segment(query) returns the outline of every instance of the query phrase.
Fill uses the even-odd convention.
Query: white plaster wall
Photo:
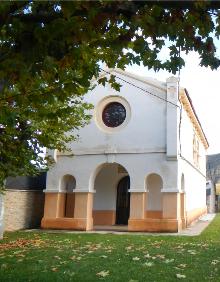
[[[116,209],[117,187],[120,180],[120,179],[124,177],[128,173],[119,173],[118,170],[118,164],[107,164],[109,165],[104,165],[96,177],[95,182],[94,204],[93,209],[96,210],[114,210]]]
[[[122,129],[114,133],[108,133],[99,128],[95,120],[94,115],[95,110],[91,111],[93,117],[90,124],[79,130],[79,134],[80,138],[78,142],[73,142],[70,146],[74,154],[81,154],[104,153],[108,152],[112,153],[125,152],[141,153],[148,152],[164,152],[166,145],[166,102],[152,96],[135,87],[120,80],[117,81],[122,84],[121,91],[117,92],[109,86],[105,87],[99,85],[85,96],[86,101],[93,104],[96,107],[102,99],[108,96],[121,96],[129,103],[131,110],[131,115],[129,123]],[[166,99],[166,89],[165,84],[158,84],[159,88],[120,74],[116,74],[127,81],[152,93]]]
[[[182,112],[181,129],[181,156],[185,159],[180,159],[179,164],[179,186],[181,189],[181,177],[183,172],[185,181],[186,203],[186,210],[190,211],[197,208],[204,208],[206,205],[206,161],[205,154],[206,152],[204,146],[198,137],[199,145],[199,153],[200,157],[199,162],[199,167],[195,166],[193,158],[193,142],[194,130],[193,125],[186,111],[183,108]]]
[[[181,155],[185,158],[191,163],[194,164],[193,155],[193,140],[194,132],[193,125],[189,117],[184,109],[182,111],[181,130],[180,138],[181,140]],[[199,145],[199,154],[200,156],[199,161],[199,165],[198,169],[204,174],[206,174],[206,151],[200,139],[198,137]]]
[[[80,137],[79,141],[70,143],[74,156],[68,154],[60,154],[54,159],[58,162],[49,170],[47,178],[47,191],[60,191],[61,187],[60,183],[63,175],[69,174],[74,176],[76,180],[76,187],[75,191],[93,191],[95,178],[102,164],[107,163],[118,163],[125,167],[130,177],[131,186],[131,191],[146,191],[146,177],[152,173],[156,173],[162,177],[163,181],[163,190],[167,192],[176,192],[178,187],[177,181],[178,177],[177,164],[177,160],[168,161],[166,156],[167,140],[166,132],[167,124],[166,116],[168,107],[166,102],[140,90],[135,87],[120,80],[117,81],[122,84],[121,91],[117,92],[109,86],[105,87],[99,85],[85,96],[85,100],[91,103],[96,107],[102,99],[108,96],[120,96],[127,100],[131,109],[130,120],[126,126],[117,132],[110,133],[102,130],[96,123],[94,115],[90,124],[78,132]],[[140,80],[120,74],[116,73],[116,75],[135,85],[144,89],[164,99],[167,99],[166,88],[166,84],[156,81],[149,80],[147,84]],[[174,126],[175,134],[177,130]],[[175,110],[173,105],[171,108]],[[172,94],[169,98],[171,100]]]
[[[146,179],[149,174],[154,173],[160,175],[163,181],[163,190],[165,191],[176,192],[178,175],[177,161],[166,161],[166,155],[161,153],[147,154],[115,154],[85,155],[69,157],[70,156],[59,156],[58,161],[54,167],[49,170],[47,177],[47,191],[60,191],[60,185],[62,177],[67,174],[75,176],[76,184],[75,192],[79,191],[92,192],[94,189],[94,181],[99,171],[104,163],[117,163],[123,166],[127,171],[130,177],[130,186],[132,191],[146,191]]]
[[[194,167],[183,160],[179,160],[179,187],[181,187],[181,178],[182,172],[184,175],[185,183],[186,203],[186,211],[191,211],[198,208],[204,208],[206,205],[206,179],[205,175],[204,175],[195,169]]]

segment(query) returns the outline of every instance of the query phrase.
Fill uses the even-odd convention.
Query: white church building
[[[91,112],[92,118],[90,124],[79,130],[79,140],[70,144],[71,152],[62,153],[56,150],[50,153],[54,156],[55,164],[48,172],[45,193],[44,217],[41,222],[41,228],[83,230],[95,230],[97,226],[104,226],[126,225],[128,231],[176,232],[184,228],[199,217],[207,212],[206,203],[206,161],[205,156],[208,143],[186,88],[179,88],[178,78],[172,77],[168,78],[166,82],[161,82],[154,79],[145,78],[117,69],[107,71],[116,76],[117,80],[121,85],[120,93],[108,86],[99,85],[85,95],[85,101],[93,104],[94,108]],[[110,74],[104,72],[102,76]]]

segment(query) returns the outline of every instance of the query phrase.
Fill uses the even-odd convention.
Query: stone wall
[[[43,216],[44,206],[44,195],[43,191],[32,190],[26,191],[28,190],[7,189],[4,198],[4,221],[5,231],[19,230],[20,229],[36,228],[40,227],[40,223]]]

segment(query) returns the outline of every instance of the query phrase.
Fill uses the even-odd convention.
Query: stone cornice
[[[186,89],[181,88],[179,93],[179,97],[180,101],[183,106],[184,109],[187,113],[194,127],[197,134],[205,148],[206,149],[208,149],[209,145],[206,137],[204,133],[200,122],[195,111],[188,93]]]

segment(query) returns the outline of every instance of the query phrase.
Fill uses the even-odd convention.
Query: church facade
[[[85,96],[86,101],[93,104],[94,108],[91,112],[92,118],[90,124],[79,130],[79,140],[70,144],[71,152],[62,153],[57,151],[49,152],[55,160],[55,165],[48,171],[45,193],[44,215],[41,224],[41,228],[83,230],[95,230],[97,226],[104,226],[126,225],[128,231],[173,232],[178,232],[207,211],[206,206],[206,162],[205,155],[208,143],[187,90],[179,87],[178,79],[174,77],[169,77],[165,83],[153,79],[141,77],[116,69],[103,72],[103,76],[113,74],[121,85],[120,93],[108,86],[98,85]]]

